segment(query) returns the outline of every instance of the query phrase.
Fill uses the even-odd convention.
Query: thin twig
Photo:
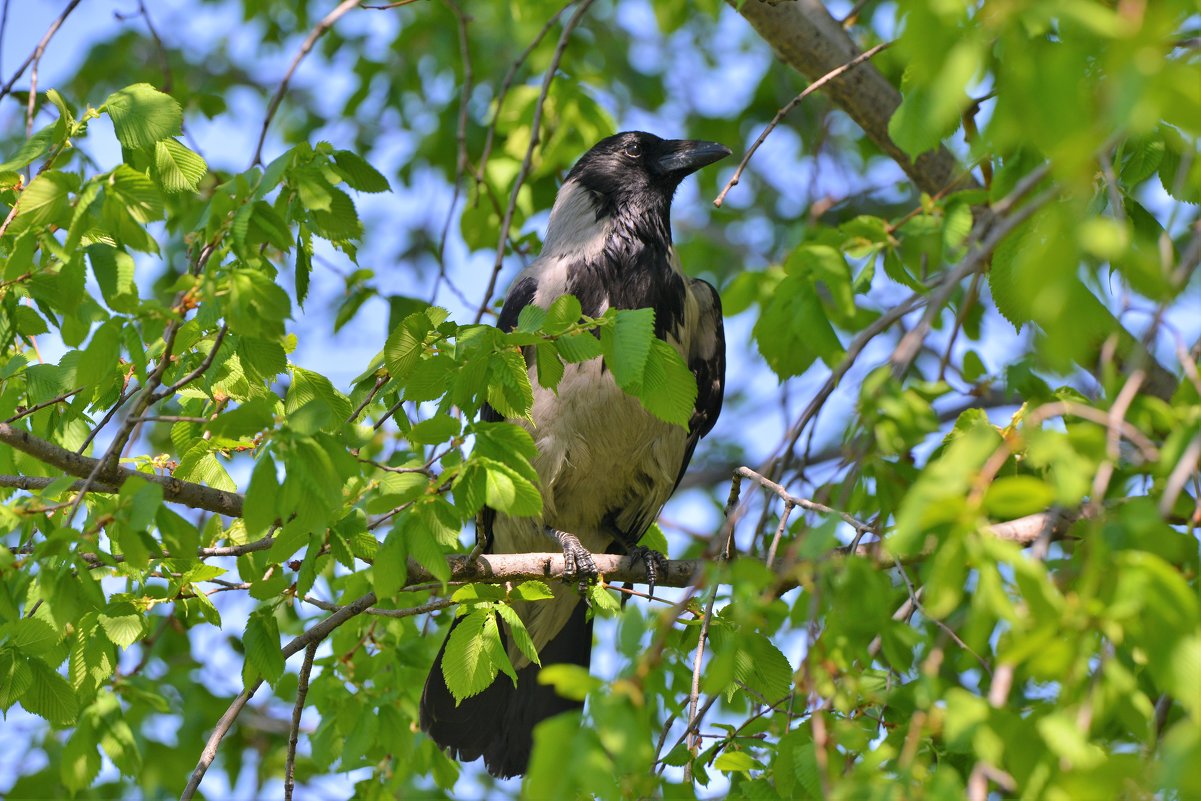
[[[704,645],[707,637],[717,594],[715,586],[709,590],[709,598],[707,602],[695,653],[689,705],[688,746],[690,752],[695,758],[699,744],[699,738],[696,733],[699,726],[698,705],[699,697],[701,668],[704,652]],[[684,767],[684,783],[691,783],[691,760]]]
[[[79,4],[82,0],[71,0],[63,11],[51,24],[45,34],[29,57],[19,66],[11,78],[0,90],[0,99],[7,95],[12,89],[16,82],[28,67],[39,60],[49,42],[67,18]],[[4,9],[7,13],[7,2]],[[31,94],[35,93],[31,89]]]
[[[261,127],[260,133],[250,166],[262,165],[262,152],[269,127],[288,88],[291,79],[302,60],[306,57],[318,40],[344,15],[361,4],[361,0],[344,0],[315,25],[308,34],[279,84],[270,102]],[[393,5],[402,5],[406,3],[397,3]]]
[[[83,391],[84,387],[80,387],[57,397],[35,405],[20,411],[3,422],[10,424],[35,413],[45,408],[55,405],[64,401]]]
[[[808,96],[832,80],[838,77],[895,43],[890,41],[879,44],[860,54],[844,64],[832,70],[813,82],[792,100],[778,111],[771,121],[744,155],[733,175],[713,202],[714,206],[721,207],[728,192],[739,183],[742,173],[755,153],[774,129],[787,114]]]
[[[306,648],[303,662],[299,673],[297,693],[293,711],[286,762],[285,777],[285,790],[284,795],[285,801],[291,801],[295,784],[294,777],[296,751],[298,742],[301,719],[308,690],[310,676],[314,659],[319,642],[312,642]]]
[[[220,742],[229,731],[241,711],[264,681],[260,678],[236,697],[220,720],[206,743],[197,765],[180,797],[180,801],[188,801],[193,798],[205,774],[215,758]],[[351,618],[361,613],[377,599],[374,593],[368,593],[351,604],[343,607],[293,640],[282,649],[284,660],[313,643],[318,643]]]
[[[527,47],[510,66],[502,81],[501,87],[496,99],[492,122],[487,129],[484,147],[477,168],[476,183],[484,183],[485,170],[493,145],[496,126],[504,103],[515,79],[517,72],[561,16],[576,0],[569,1],[550,17],[539,32]]]
[[[837,516],[850,525],[857,531],[866,532],[876,532],[873,527],[859,520],[847,513],[810,500],[793,495],[779,485],[748,467],[743,466],[737,469],[737,473],[755,481],[765,488],[774,493],[786,502],[804,509],[826,515]]]
[[[492,272],[474,320],[476,324],[480,323],[489,304],[502,268],[507,243],[520,191],[531,169],[533,156],[539,143],[543,112],[550,87],[557,72],[571,35],[594,0],[583,0],[564,26],[550,63],[545,73],[539,95],[533,111],[530,140],[514,183],[501,225],[498,246]]]

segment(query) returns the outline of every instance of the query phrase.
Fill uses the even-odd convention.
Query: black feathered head
[[[567,182],[574,181],[594,195],[600,206],[612,211],[628,205],[639,207],[669,205],[674,192],[685,177],[699,169],[715,162],[732,153],[727,147],[714,142],[685,140],[665,140],[647,132],[633,131],[616,134],[600,141],[579,159],[567,176]]]

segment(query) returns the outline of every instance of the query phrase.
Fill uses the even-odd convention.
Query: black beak
[[[731,154],[731,150],[723,145],[714,142],[685,140],[672,140],[663,143],[665,153],[654,162],[661,172],[667,174],[674,174],[680,178],[690,174]]]

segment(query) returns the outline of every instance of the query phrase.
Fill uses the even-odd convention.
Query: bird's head
[[[635,131],[619,133],[601,140],[579,159],[568,175],[566,183],[574,182],[594,195],[594,199],[614,210],[629,206],[638,207],[669,205],[674,192],[685,177],[699,169],[723,158],[732,152],[726,147],[714,142],[687,140],[665,140],[646,132]]]

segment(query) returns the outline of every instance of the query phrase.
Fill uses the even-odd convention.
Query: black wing
[[[498,319],[497,326],[500,330],[507,332],[512,331],[516,326],[520,312],[527,305],[533,301],[537,290],[537,281],[532,275],[515,280],[507,295]],[[479,528],[484,546],[484,552],[491,552],[493,537],[493,529],[496,513],[492,508],[486,506],[480,511]],[[504,419],[490,404],[485,403],[481,410],[481,420],[488,422],[498,422]]]
[[[690,420],[688,439],[675,486],[679,485],[691,460],[698,441],[712,429],[721,411],[724,394],[725,370],[725,347],[724,328],[720,298],[716,289],[705,280],[691,279],[689,289],[698,304],[698,317],[688,356],[688,366],[696,378],[698,391],[693,413]]]

